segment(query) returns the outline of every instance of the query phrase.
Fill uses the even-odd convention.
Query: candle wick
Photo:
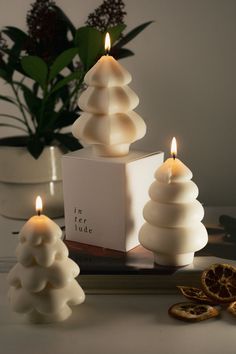
[[[37,209],[37,215],[40,216],[41,214],[40,208],[38,211]]]
[[[175,161],[176,157],[176,156],[173,152],[172,156]]]

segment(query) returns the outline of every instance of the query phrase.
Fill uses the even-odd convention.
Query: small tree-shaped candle
[[[62,321],[68,318],[72,312],[70,306],[79,304],[83,302],[85,298],[84,292],[78,283],[74,278],[78,276],[80,270],[77,264],[72,261],[68,256],[68,249],[61,239],[62,232],[59,226],[46,216],[40,214],[41,205],[37,205],[38,215],[31,217],[23,227],[20,232],[20,241],[16,251],[17,258],[18,262],[9,273],[8,278],[10,288],[8,293],[11,306],[15,312],[26,313],[31,322],[39,322],[46,323]],[[40,199],[37,199],[37,203],[40,204]]]
[[[130,144],[144,136],[146,132],[146,126],[143,120],[133,109],[138,105],[139,101],[138,96],[127,86],[131,81],[131,76],[128,71],[117,62],[112,56],[104,55],[100,59],[90,70],[85,76],[85,83],[89,86],[81,95],[79,99],[79,106],[84,112],[74,124],[72,128],[72,134],[76,137],[83,143],[93,146],[95,154],[102,156],[123,156],[128,154],[129,150]],[[105,48],[109,51],[110,43],[109,36],[107,32]]]
[[[139,234],[140,243],[146,248],[153,252],[155,262],[161,265],[180,266],[190,264],[193,260],[194,256],[194,252],[199,250],[207,244],[208,238],[207,232],[205,227],[201,222],[204,215],[204,210],[200,202],[196,199],[198,195],[198,188],[195,183],[191,180],[193,175],[189,168],[182,163],[176,156],[177,150],[175,137],[172,142],[172,158],[167,159],[157,170],[155,174],[155,180],[150,187],[149,191],[150,201],[144,206],[143,215],[146,222],[142,227]]]

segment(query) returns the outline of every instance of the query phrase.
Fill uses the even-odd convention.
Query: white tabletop
[[[6,271],[15,261],[14,250],[18,241],[17,235],[13,235],[11,231],[18,231],[23,222],[12,222],[0,217],[1,224],[0,275],[0,354],[101,354],[159,354],[236,354],[236,320],[224,311],[221,317],[198,323],[190,324],[179,321],[169,317],[168,312],[168,307],[177,302],[184,301],[183,297],[176,295],[87,295],[85,303],[74,309],[73,314],[66,322],[54,325],[29,325],[23,316],[13,313],[10,308],[7,301],[7,292]]]
[[[107,354],[133,353],[138,354],[186,354],[236,354],[236,339],[235,330],[236,320],[224,311],[221,318],[193,324],[184,323],[169,317],[167,311],[170,305],[183,300],[182,296],[172,295],[88,295],[84,304],[74,308],[73,315],[64,323],[53,325],[32,325],[27,323],[24,316],[12,313],[9,307],[6,296],[7,291],[6,274],[0,274],[0,354],[7,354],[79,354]]]

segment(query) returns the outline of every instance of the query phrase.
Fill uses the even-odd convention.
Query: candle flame
[[[40,215],[42,211],[42,200],[40,196],[37,196],[35,205],[36,207],[36,211],[38,215]]]
[[[108,54],[109,53],[111,46],[111,42],[109,33],[107,32],[105,36],[105,50]]]
[[[175,137],[173,137],[171,144],[171,154],[174,159],[176,158],[177,152],[177,142]]]

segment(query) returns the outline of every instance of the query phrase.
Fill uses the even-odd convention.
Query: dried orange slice
[[[177,288],[181,291],[182,295],[189,299],[200,303],[211,304],[215,304],[215,302],[206,295],[203,291],[203,290],[198,288],[185,286],[177,286]]]
[[[232,302],[227,309],[232,315],[236,316],[236,301],[234,302]]]
[[[207,296],[208,296],[213,300],[219,303],[224,303],[236,301],[236,269],[234,266],[227,264],[213,264],[207,269],[202,273],[201,280],[203,289]]]
[[[209,319],[213,317],[215,317],[219,315],[219,310],[214,307],[209,305],[210,304],[199,304],[191,302],[183,302],[172,305],[169,309],[168,312],[171,316],[180,320],[186,321],[189,322],[196,322]]]

